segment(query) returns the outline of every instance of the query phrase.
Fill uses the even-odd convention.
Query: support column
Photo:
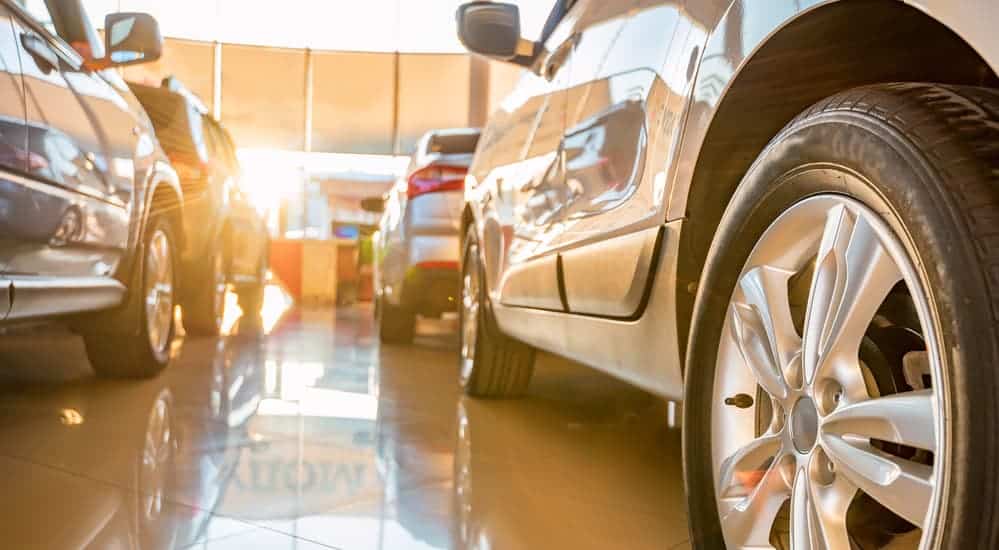
[[[222,44],[218,40],[213,43],[213,63],[212,86],[212,115],[217,120],[221,120],[222,116]]]
[[[312,48],[305,49],[306,61],[305,90],[305,121],[304,152],[312,152],[313,116],[314,78],[314,58]]]

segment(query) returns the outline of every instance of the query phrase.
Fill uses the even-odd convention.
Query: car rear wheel
[[[534,358],[534,349],[530,346],[507,336],[501,332],[492,314],[484,281],[484,270],[474,230],[470,228],[465,240],[465,248],[463,260],[460,314],[460,384],[467,395],[478,397],[514,397],[522,395],[526,391],[533,372]]]
[[[249,283],[238,285],[236,289],[239,307],[243,312],[243,319],[253,321],[259,319],[262,310],[267,282],[267,278],[269,262],[267,254],[264,252],[258,260],[256,280]]]
[[[174,313],[176,281],[176,258],[172,227],[165,217],[157,216],[152,219],[147,229],[140,264],[135,271],[127,303],[115,310],[101,313],[85,324],[83,334],[89,359],[98,376],[120,378],[141,378],[152,377],[164,369],[168,363],[175,332]]]
[[[379,297],[376,311],[378,322],[380,342],[391,344],[411,344],[415,335],[416,314],[412,310],[401,305],[388,304],[383,297]]]
[[[684,458],[694,548],[866,549],[986,548],[998,539],[999,492],[995,478],[999,386],[995,366],[999,360],[999,281],[995,277],[999,246],[994,220],[999,218],[999,156],[999,94],[989,90],[917,84],[896,84],[852,90],[825,100],[794,120],[771,142],[743,180],[721,222],[699,288],[686,375]]]
[[[195,286],[192,299],[183,307],[184,328],[189,334],[199,336],[217,336],[221,330],[225,307],[225,297],[228,286],[228,263],[224,247],[219,243],[212,247],[211,256],[192,269],[192,275],[186,283]]]

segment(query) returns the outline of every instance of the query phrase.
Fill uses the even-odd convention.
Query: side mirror
[[[384,210],[384,198],[380,197],[369,197],[361,200],[361,208],[368,212],[377,213],[381,214]]]
[[[143,13],[114,13],[106,16],[105,23],[105,47],[107,59],[107,66],[121,66],[151,62],[160,58],[162,54],[163,40],[157,21],[150,15]]]
[[[499,60],[527,66],[532,63],[538,48],[536,43],[521,38],[519,7],[514,4],[480,1],[475,1],[460,5],[456,14],[459,40],[470,52]]]

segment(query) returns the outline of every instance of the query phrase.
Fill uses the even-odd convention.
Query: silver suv
[[[568,356],[683,404],[683,461],[693,548],[953,549],[996,548],[999,540],[999,77],[998,3],[994,0],[843,0],[839,1],[743,0],[558,0],[539,41],[522,38],[516,5],[475,1],[458,8],[459,36],[470,51],[525,67],[521,81],[486,125],[465,188],[460,382],[470,396],[513,396],[528,388],[536,348]]]
[[[459,230],[464,198],[464,181],[479,138],[479,130],[470,128],[436,130],[427,133],[419,140],[405,175],[397,181],[382,202],[377,200],[376,208],[384,210],[374,241],[375,257],[374,277],[376,298],[376,313],[381,341],[393,343],[408,343],[413,339],[416,315],[439,317],[443,312],[456,311],[459,286],[460,239]]]

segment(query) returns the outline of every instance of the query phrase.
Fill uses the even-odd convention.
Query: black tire
[[[399,306],[386,303],[384,299],[380,298],[378,309],[378,326],[380,341],[387,344],[403,345],[412,343],[415,335],[416,314],[411,310],[403,306]]]
[[[191,336],[218,336],[222,326],[225,304],[225,291],[219,294],[215,284],[216,270],[221,270],[222,276],[228,279],[228,263],[224,246],[218,242],[211,246],[208,257],[196,262],[189,271],[187,279],[184,283],[185,287],[190,288],[189,297],[183,308],[183,322],[185,331]]]
[[[472,269],[477,270],[480,283],[478,297],[480,305],[475,323],[477,333],[472,354],[473,360],[467,376],[462,366],[463,360],[459,357],[459,366],[461,370],[460,382],[465,394],[473,397],[488,398],[508,398],[521,396],[527,391],[533,372],[536,349],[504,334],[496,323],[491,307],[485,282],[485,273],[480,256],[474,228],[469,228],[465,241],[462,266],[462,280]],[[465,309],[462,305],[459,310],[463,327],[465,320]],[[461,335],[461,348],[465,347],[463,329]],[[464,301],[465,286],[463,282],[462,289],[462,301]]]
[[[726,309],[741,270],[764,231],[781,213],[807,197],[826,192],[847,195],[864,203],[880,215],[911,250],[926,282],[928,299],[936,311],[935,328],[942,353],[943,379],[951,401],[948,409],[950,440],[945,507],[938,513],[933,548],[999,548],[999,498],[997,436],[999,424],[999,278],[999,100],[996,90],[923,84],[889,84],[850,90],[822,101],[796,118],[767,146],[742,181],[722,219],[710,251],[697,296],[686,367],[683,453],[693,548],[713,549],[725,547],[716,505],[712,457],[712,396],[717,356]]]
[[[173,276],[173,288],[177,289],[177,259],[174,235],[170,221],[164,216],[153,216],[145,231],[143,245],[137,253],[139,258],[128,291],[127,302],[116,309],[97,314],[83,323],[82,333],[90,362],[98,377],[115,378],[150,378],[161,372],[169,363],[171,346],[175,332],[175,323],[171,315],[164,349],[154,349],[147,327],[145,301],[143,293],[146,251],[152,238],[158,231],[162,231],[167,237]]]
[[[269,263],[266,253],[258,262],[257,273],[257,280],[250,283],[238,285],[236,289],[239,307],[243,312],[243,320],[255,320],[259,319],[263,305],[264,299],[264,295],[267,283],[267,275]]]

